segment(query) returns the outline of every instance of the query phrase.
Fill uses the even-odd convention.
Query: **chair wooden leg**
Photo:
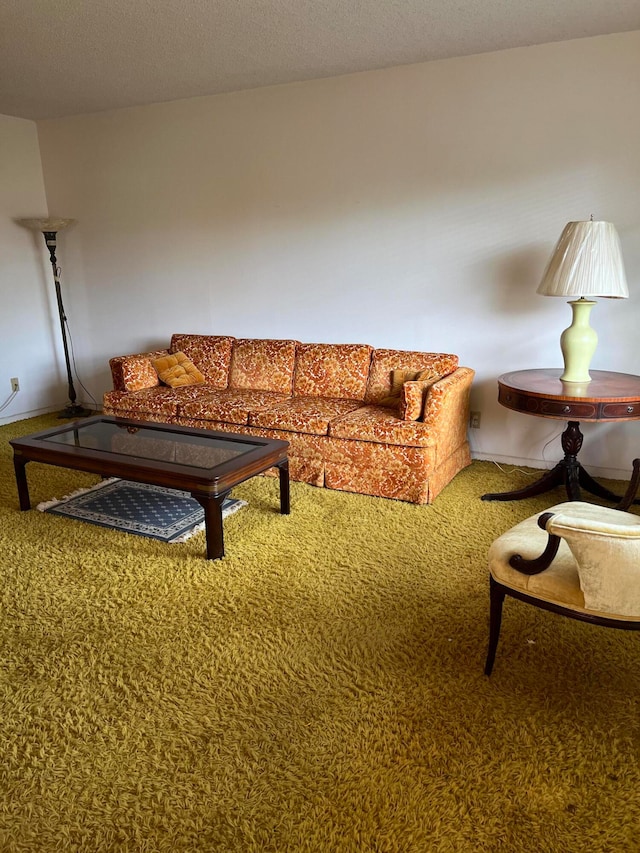
[[[502,609],[505,596],[505,590],[490,577],[490,621],[489,642],[487,656],[485,666],[485,675],[490,676],[493,668],[500,632],[502,613]]]

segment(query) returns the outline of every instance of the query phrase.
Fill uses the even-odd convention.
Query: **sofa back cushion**
[[[367,385],[372,347],[362,344],[298,344],[296,351],[296,359],[294,379],[294,396],[327,397],[336,399],[363,400]]]
[[[277,392],[291,396],[295,362],[296,342],[292,340],[246,339],[236,339],[233,345],[229,378],[229,388],[236,389]]]
[[[368,404],[379,405],[391,396],[392,388],[392,379],[393,371],[403,370],[419,372],[428,371],[434,379],[448,375],[458,368],[458,356],[444,353],[433,353],[387,349],[375,349],[373,354],[364,401]]]
[[[171,340],[170,353],[182,352],[188,357],[204,376],[206,384],[216,389],[222,389],[227,388],[232,348],[234,338],[229,336],[219,336],[184,334],[174,334]]]

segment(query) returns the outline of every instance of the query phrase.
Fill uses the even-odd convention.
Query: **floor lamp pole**
[[[57,263],[56,252],[57,246],[56,237],[57,231],[42,231],[49,252],[54,279],[57,304],[60,322],[67,375],[69,404],[57,417],[64,418],[83,417],[88,415],[92,412],[76,403],[77,396],[73,381],[66,331],[66,317],[62,299],[59,270]]]

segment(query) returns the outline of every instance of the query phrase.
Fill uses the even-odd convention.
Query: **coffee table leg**
[[[224,556],[223,523],[222,518],[222,507],[226,494],[215,497],[208,497],[191,494],[204,509],[207,552],[206,558],[212,560],[223,558]]]
[[[29,510],[31,506],[25,469],[28,460],[22,456],[14,454],[14,466],[20,509],[23,511]]]
[[[288,458],[278,465],[279,471],[280,493],[280,510],[281,514],[290,514],[290,490],[289,467]]]

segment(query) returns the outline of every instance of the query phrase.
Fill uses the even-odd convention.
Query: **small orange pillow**
[[[403,420],[417,421],[422,419],[425,401],[429,390],[439,377],[436,376],[428,380],[414,381],[407,381],[402,387],[399,411],[399,418]]]
[[[407,382],[430,380],[434,381],[440,377],[430,369],[426,369],[418,371],[403,369],[395,369],[391,371],[391,388],[389,394],[380,401],[379,405],[396,407],[400,405],[403,391],[403,386]]]
[[[176,352],[175,354],[162,357],[153,361],[153,365],[161,382],[173,388],[189,385],[202,384],[206,381],[203,375],[184,353],[180,352]]]

